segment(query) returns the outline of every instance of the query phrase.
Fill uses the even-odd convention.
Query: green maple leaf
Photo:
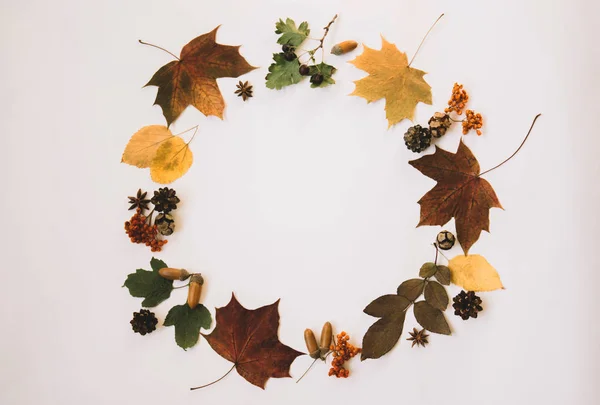
[[[269,72],[266,77],[266,86],[271,89],[280,89],[289,85],[295,84],[301,81],[303,77],[299,72],[300,65],[298,59],[295,59],[291,61],[287,61],[281,53],[273,54],[273,59],[276,63],[271,64],[269,68]]]
[[[200,333],[200,328],[209,329],[212,323],[212,318],[210,313],[207,308],[200,304],[193,309],[186,304],[174,306],[168,313],[164,322],[164,326],[175,326],[175,338],[177,345],[181,347],[185,350],[195,345],[199,339]]]
[[[309,66],[310,70],[310,75],[314,75],[316,73],[320,73],[324,76],[323,83],[317,84],[311,83],[312,88],[320,87],[324,87],[335,83],[335,81],[331,76],[336,72],[336,68],[330,65],[326,64],[322,62],[322,63],[315,65]]]
[[[299,46],[308,36],[310,32],[307,21],[302,22],[298,28],[293,19],[287,18],[285,22],[281,19],[276,23],[276,34],[282,34],[277,42],[280,44],[287,44],[295,46]]]
[[[127,287],[130,293],[134,297],[140,297],[145,298],[142,302],[142,307],[155,307],[163,301],[169,298],[170,294],[173,289],[173,281],[166,279],[159,275],[158,271],[167,266],[163,261],[153,258],[150,263],[153,271],[141,269],[137,269],[135,273],[129,273],[123,287]]]

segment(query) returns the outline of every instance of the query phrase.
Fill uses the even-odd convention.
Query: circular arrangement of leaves
[[[380,296],[367,305],[363,312],[378,319],[369,328],[363,337],[361,347],[352,346],[348,333],[342,331],[334,335],[331,323],[324,324],[318,343],[313,330],[307,329],[304,335],[308,354],[317,362],[332,357],[329,375],[344,379],[350,375],[346,362],[360,353],[361,360],[379,358],[389,352],[400,340],[407,312],[412,306],[416,320],[423,329],[409,332],[412,346],[425,347],[431,338],[427,333],[450,335],[451,330],[444,313],[451,302],[445,287],[452,283],[464,289],[452,300],[453,313],[465,320],[476,317],[482,309],[482,299],[475,293],[503,289],[499,274],[483,256],[468,253],[484,229],[489,232],[489,209],[502,207],[490,183],[481,177],[509,161],[522,147],[532,130],[538,115],[515,153],[496,166],[482,172],[475,156],[461,139],[456,154],[435,146],[434,153],[422,156],[408,163],[426,176],[436,181],[436,185],[420,199],[420,219],[418,225],[443,226],[454,218],[456,226],[456,237],[448,231],[440,231],[433,243],[435,259],[420,266],[418,277],[401,282],[394,293]],[[263,388],[269,378],[289,377],[290,364],[302,353],[283,344],[278,337],[279,317],[278,302],[251,310],[243,307],[233,294],[227,305],[216,310],[216,325],[210,334],[202,334],[200,329],[209,330],[213,322],[211,313],[200,301],[204,280],[201,275],[170,267],[162,261],[152,257],[149,270],[139,269],[127,276],[124,284],[132,296],[143,298],[142,307],[151,308],[168,299],[174,288],[188,288],[186,304],[173,306],[166,316],[164,326],[174,326],[176,343],[184,349],[194,346],[202,335],[217,353],[233,364],[227,373],[215,381],[192,389],[203,388],[221,380],[234,369],[250,383]],[[239,52],[240,47],[216,43],[217,28],[196,38],[183,47],[179,56],[155,45],[139,42],[166,51],[175,59],[159,69],[146,85],[158,87],[155,103],[161,107],[167,124],[144,126],[130,138],[122,157],[122,162],[142,168],[149,168],[152,180],[161,184],[169,184],[185,174],[194,162],[189,145],[197,132],[198,126],[179,134],[172,134],[169,127],[190,104],[207,116],[213,115],[223,119],[225,104],[216,79],[226,77],[237,78],[254,69]],[[385,99],[386,118],[390,127],[406,119],[412,120],[417,103],[432,104],[431,88],[424,78],[425,72],[411,66],[425,39],[442,15],[428,31],[411,60],[393,44],[383,38],[380,51],[363,45],[363,52],[349,63],[369,74],[356,82],[352,95],[364,98],[369,103]],[[265,79],[267,88],[278,90],[309,78],[310,87],[317,88],[335,84],[334,75],[338,68],[325,63],[325,40],[337,18],[336,14],[325,27],[321,38],[311,38],[309,25],[306,21],[297,25],[290,17],[276,22],[275,31],[280,52],[275,53]],[[131,242],[147,245],[154,252],[160,251],[176,228],[173,214],[180,200],[174,189],[162,187],[150,198],[141,190],[129,198],[130,208],[136,212],[124,225]],[[461,122],[463,136],[472,131],[482,135],[483,119],[480,113],[466,109],[470,97],[461,84],[455,84],[447,106],[432,116],[426,126],[412,125],[403,136],[408,150],[420,154],[449,131],[454,123]],[[135,313],[130,325],[135,332],[145,335],[155,330],[158,322],[153,312],[143,309]],[[332,46],[331,52],[334,56],[354,51],[358,44],[351,39]],[[253,96],[252,85],[240,80],[235,93],[245,101]],[[457,241],[464,252],[449,260],[442,252],[452,248]],[[193,130],[193,134],[187,142],[180,136]],[[447,265],[439,264],[441,256],[447,261]],[[314,47],[306,46],[309,41],[316,43]]]

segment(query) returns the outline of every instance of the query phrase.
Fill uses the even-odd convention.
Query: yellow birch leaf
[[[399,51],[395,45],[388,42],[382,37],[382,50],[375,50],[364,45],[363,53],[350,62],[360,69],[366,71],[370,75],[355,82],[356,88],[351,94],[365,98],[369,103],[384,98],[386,102],[385,109],[389,127],[398,123],[406,118],[413,120],[415,108],[418,102],[422,102],[431,105],[432,101],[431,88],[423,78],[426,72],[410,67],[405,53]]]
[[[137,131],[130,139],[123,153],[121,162],[136,166],[140,168],[146,168],[150,166],[160,145],[174,136],[166,126],[160,125],[152,125],[146,126]]]
[[[451,281],[465,290],[470,291],[491,291],[504,288],[497,272],[487,260],[482,255],[458,255],[449,261],[449,267],[451,271]]]
[[[187,143],[180,137],[174,135],[174,137],[162,143],[158,148],[155,156],[150,167],[150,172],[152,180],[161,184],[169,184],[185,174],[191,166],[193,162],[193,155]]]

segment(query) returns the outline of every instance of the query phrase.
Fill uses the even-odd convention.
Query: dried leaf
[[[222,119],[225,104],[218,86],[216,79],[226,77],[238,77],[255,69],[239,53],[239,46],[229,46],[216,43],[216,33],[219,27],[212,31],[195,38],[182,48],[179,60],[170,62],[159,69],[145,86],[159,86],[155,103],[160,105],[169,126],[178,118],[188,105],[192,105],[205,115],[214,115]]]
[[[187,304],[177,305],[171,308],[166,317],[164,322],[164,326],[175,326],[175,338],[177,345],[185,350],[195,345],[199,339],[200,333],[200,328],[209,329],[212,322],[212,318],[208,309],[201,304],[192,309]]]
[[[142,307],[155,307],[163,301],[170,297],[170,294],[173,289],[173,281],[165,279],[159,275],[159,270],[168,266],[162,261],[152,257],[151,263],[152,271],[141,269],[137,269],[135,273],[129,273],[123,287],[127,287],[130,293],[134,297],[143,297]]]
[[[498,273],[484,257],[480,255],[471,255],[467,256],[459,255],[449,261],[449,265],[451,272],[452,282],[457,285],[468,291],[491,291],[504,288],[501,281]]]
[[[173,137],[172,133],[166,126],[160,125],[146,126],[137,131],[130,139],[123,153],[121,162],[136,166],[140,168],[145,168],[150,167],[151,163],[155,156],[158,148],[163,142]]]
[[[310,33],[310,30],[306,21],[302,22],[298,28],[293,19],[287,18],[285,22],[281,19],[276,24],[276,34],[281,34],[277,41],[280,44],[288,44],[296,47],[300,45],[307,38]]]
[[[410,301],[406,297],[399,295],[395,295],[391,294],[379,297],[370,303],[363,311],[365,313],[371,316],[378,317],[383,317],[392,314],[396,312],[403,311],[410,305]]]
[[[437,282],[433,281],[429,281],[425,287],[424,292],[424,296],[427,303],[436,308],[442,311],[446,310],[449,302],[449,298],[447,293],[445,289],[442,285]]]
[[[414,304],[414,314],[417,321],[421,326],[431,332],[447,335],[451,334],[450,328],[441,310],[438,309],[432,306],[427,302],[423,301],[419,301]]]
[[[466,255],[470,248],[478,239],[482,230],[489,231],[489,209],[493,207],[502,208],[498,199],[491,185],[484,179],[479,176],[480,170],[479,164],[470,150],[461,140],[458,149],[455,154],[436,147],[436,153],[408,162],[414,167],[425,175],[437,181],[436,185],[418,201],[421,206],[420,221],[418,225],[445,225],[454,216],[456,223],[457,237]]]
[[[450,285],[451,281],[451,275],[450,270],[447,266],[439,265],[437,267],[437,271],[434,276],[441,284],[446,285]]]
[[[404,282],[399,286],[397,290],[397,294],[405,297],[411,301],[415,301],[422,293],[425,285],[425,281],[421,279],[411,279]]]
[[[430,262],[423,264],[421,268],[420,269],[419,276],[423,278],[426,278],[434,276],[437,271],[437,267],[434,263]]]
[[[395,345],[398,341],[401,335],[405,318],[405,311],[400,311],[390,315],[387,315],[380,319],[371,326],[363,337],[361,356],[361,361],[367,359],[377,359],[389,352]]]
[[[214,350],[228,361],[233,362],[238,373],[250,383],[264,389],[266,381],[271,378],[291,377],[289,373],[290,366],[296,357],[303,354],[283,344],[279,341],[277,333],[279,324],[278,302],[252,310],[245,309],[232,294],[231,301],[224,307],[216,309],[216,326],[210,335],[203,335]]]
[[[350,94],[365,98],[369,103],[384,98],[386,99],[386,116],[390,127],[406,118],[412,120],[417,103],[421,102],[432,105],[431,88],[422,77],[427,73],[409,66],[406,54],[399,51],[395,45],[388,42],[382,37],[382,48],[378,51],[370,48],[365,45],[363,53],[350,62],[358,68],[367,72],[370,75],[355,82],[357,88]]]
[[[153,181],[162,184],[169,184],[185,174],[191,166],[193,162],[193,155],[187,143],[180,137],[174,136],[161,144],[158,148],[155,156],[150,167],[150,173]]]

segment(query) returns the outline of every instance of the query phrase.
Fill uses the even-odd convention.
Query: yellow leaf
[[[497,272],[483,256],[479,255],[458,255],[449,261],[449,267],[451,271],[451,281],[465,290],[470,291],[491,291],[504,288]]]
[[[160,145],[165,141],[173,137],[172,133],[167,127],[160,125],[150,125],[142,128],[133,135],[127,145],[122,156],[122,162],[142,168],[150,167],[153,160]]]
[[[413,120],[415,107],[419,101],[431,105],[432,103],[431,88],[423,78],[426,72],[409,67],[406,54],[399,51],[395,45],[388,42],[382,37],[382,47],[379,51],[369,48],[365,44],[363,53],[350,62],[358,68],[367,72],[370,75],[355,82],[356,88],[351,94],[365,98],[369,103],[384,98],[386,99],[386,116],[389,124],[388,128],[406,118]]]
[[[181,137],[175,136],[174,137],[162,143],[158,148],[155,156],[150,167],[150,173],[153,181],[163,184],[169,184],[185,174],[191,166],[193,162],[193,156],[191,151],[188,146]]]

